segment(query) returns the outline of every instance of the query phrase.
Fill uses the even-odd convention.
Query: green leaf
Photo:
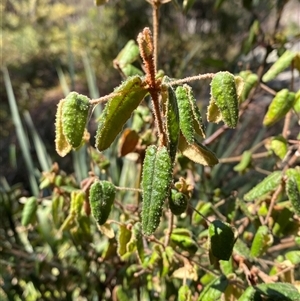
[[[169,205],[171,212],[175,215],[179,215],[186,211],[188,203],[188,197],[184,194],[174,189],[171,190],[171,194],[169,197]]]
[[[142,263],[144,262],[145,258],[145,252],[143,242],[142,230],[142,226],[141,223],[137,222],[139,223],[135,223],[132,230],[133,234],[134,239],[135,237],[136,243],[136,244],[138,255]]]
[[[114,90],[115,95],[109,100],[104,109],[100,117],[99,122],[98,129],[96,135],[96,148],[100,151],[107,149],[115,139],[117,135],[121,132],[122,128],[130,117],[132,113],[138,106],[148,92],[146,88],[143,85],[142,79],[138,76],[128,77],[119,87]]]
[[[214,100],[216,104],[222,115],[222,119],[227,126],[234,129],[237,125],[238,119],[238,97],[236,87],[235,78],[231,73],[227,72],[217,72],[211,82],[211,96]]]
[[[234,246],[234,252],[243,257],[250,260],[252,257],[250,253],[250,249],[248,247],[245,242],[238,238]]]
[[[275,220],[272,230],[273,235],[279,236],[284,234],[284,231],[286,228],[290,223],[290,217],[291,219],[294,213],[291,210],[287,208],[283,208],[283,210],[281,210],[279,215],[278,216]]]
[[[258,76],[255,74],[251,73],[251,71],[243,71],[239,74],[244,80],[244,88],[243,90],[240,98],[240,102],[241,102],[245,101],[248,97],[251,91],[258,83]]]
[[[243,43],[243,48],[242,46],[243,52],[243,53],[248,54],[253,47],[256,41],[257,36],[259,35],[260,29],[260,22],[256,19],[251,26],[249,30],[249,34],[247,38]]]
[[[106,181],[95,181],[92,185],[89,192],[89,198],[91,209],[91,211],[97,223],[97,224],[102,225],[105,223],[110,213],[111,209],[113,203],[115,198],[116,190],[115,186],[110,182]]]
[[[215,258],[223,260],[229,260],[230,256],[231,256],[234,245],[237,238],[237,230],[229,225],[228,223],[225,223],[219,220],[214,220],[209,226],[208,232],[209,234],[209,244],[210,252]]]
[[[273,301],[299,301],[300,299],[300,294],[295,286],[289,283],[282,283],[278,282],[276,283],[270,283],[258,284],[255,288],[256,291],[253,300],[257,300],[258,295],[260,295],[268,297],[268,299],[266,300]]]
[[[122,50],[120,52],[114,61],[114,65],[115,64],[117,63],[120,67],[122,67],[135,61],[139,58],[139,48],[135,41],[133,40],[129,40]]]
[[[286,192],[289,199],[292,204],[296,214],[300,216],[300,175],[299,171],[298,174],[292,174],[292,172],[288,172],[291,174],[287,176],[289,177],[288,178],[286,184]]]
[[[167,85],[168,84],[164,84],[162,88],[162,99],[165,106],[166,122],[165,127],[166,125],[166,129],[169,145],[169,149],[170,153],[171,161],[174,162],[176,156],[178,145],[180,129],[179,126],[179,115],[177,101],[175,93],[172,87]]]
[[[30,197],[29,199],[28,197],[22,211],[22,217],[21,224],[24,226],[26,226],[33,222],[36,216],[36,213],[38,206],[37,198],[35,197]]]
[[[239,301],[255,301],[254,296],[256,292],[254,287],[250,286],[249,286],[240,297],[238,300]]]
[[[222,121],[222,114],[215,101],[212,97],[211,97],[208,108],[207,109],[207,118],[208,122],[220,123],[218,122]]]
[[[119,227],[119,233],[117,243],[118,243],[118,247],[117,251],[119,256],[121,257],[125,254],[127,253],[127,245],[129,242],[131,238],[132,233],[131,232],[128,228],[127,230],[127,225],[123,224],[120,224]]]
[[[79,190],[80,191],[72,191],[71,194],[70,210],[70,214],[74,214],[76,217],[80,217],[81,215],[81,210],[83,206],[83,202],[85,201],[85,194],[83,191]]]
[[[138,46],[133,39],[127,42],[127,43],[114,60],[113,62],[116,69],[120,69],[126,76],[141,75],[143,75],[142,71],[131,64],[139,58],[139,50]]]
[[[286,259],[288,259],[292,264],[296,265],[300,264],[300,251],[298,250],[294,251],[290,251],[285,254]]]
[[[117,299],[115,300],[122,301],[128,301],[132,300],[132,294],[128,295],[129,292],[125,291],[124,287],[122,285],[118,285],[114,287],[114,289],[115,295]]]
[[[263,123],[266,127],[272,125],[277,122],[285,116],[286,114],[293,106],[295,98],[295,93],[291,91],[290,93],[288,89],[283,89],[276,94],[272,101],[264,118]]]
[[[234,170],[238,172],[243,172],[251,165],[252,153],[251,151],[244,151],[242,155],[242,157],[240,163],[235,166],[234,165]]]
[[[178,293],[178,299],[176,300],[181,301],[192,301],[192,293],[188,285],[183,285],[179,288]]]
[[[297,53],[293,52],[289,50],[286,50],[283,54],[271,67],[264,75],[261,79],[265,82],[267,82],[273,79],[280,73],[290,66]]]
[[[206,147],[198,142],[194,142],[193,144],[188,144],[184,137],[180,135],[179,144],[179,149],[182,153],[185,156],[196,163],[198,163],[207,166],[211,166],[215,165],[219,162],[218,159],[215,154]]]
[[[193,212],[192,220],[193,224],[200,224],[202,223],[204,219],[203,216],[205,217],[209,214],[212,209],[212,204],[209,202],[199,201],[195,209],[198,210]]]
[[[282,178],[282,174],[281,171],[276,171],[271,174],[265,178],[258,184],[247,193],[243,196],[246,201],[250,201],[258,198],[263,196],[268,193],[276,189],[281,182]]]
[[[213,301],[220,300],[220,299],[222,295],[225,291],[229,283],[228,284],[228,279],[224,276],[223,275],[218,278],[214,279],[209,285],[205,286],[204,290],[201,293],[198,299],[198,301]]]
[[[293,106],[293,110],[294,109],[296,113],[300,113],[300,90],[299,90],[296,92],[294,104]]]
[[[273,241],[273,236],[271,235],[267,226],[264,225],[259,227],[255,235],[252,243],[250,252],[251,256],[255,257],[259,257],[272,245]]]
[[[179,115],[180,129],[187,142],[190,144],[194,143],[194,139],[195,133],[193,123],[193,115],[192,108],[191,108],[188,96],[186,87],[180,86],[179,85],[176,89],[176,96],[178,103]]]
[[[142,211],[142,224],[143,232],[147,235],[151,235],[155,231],[159,224],[163,206],[165,199],[168,197],[170,184],[172,179],[172,163],[166,147],[157,148],[157,147],[152,145],[147,148],[143,166],[142,181],[142,188],[143,190],[142,194],[143,198]]]
[[[56,152],[62,157],[66,156],[70,151],[71,151],[72,147],[67,140],[66,137],[63,132],[62,119],[62,109],[64,104],[66,100],[64,99],[58,103],[56,115],[55,128],[55,140]]]
[[[193,94],[192,87],[186,84],[182,86],[177,87],[176,92],[176,96],[178,101],[179,113],[180,124],[180,128],[187,141],[190,143],[194,143],[194,137],[195,133],[205,138],[205,130],[200,111],[197,105],[196,100]]]
[[[170,239],[171,239],[171,243],[173,246],[177,246],[181,249],[190,253],[190,254],[194,254],[197,252],[198,248],[197,244],[194,239],[190,236],[183,235],[175,233],[172,233]]]
[[[270,148],[280,159],[284,159],[285,155],[286,156],[288,149],[288,144],[286,139],[282,136],[277,136],[273,138],[272,138],[270,146]]]
[[[63,134],[64,134],[67,141],[73,148],[78,148],[81,144],[84,133],[85,128],[87,121],[90,108],[89,98],[83,95],[79,94],[75,92],[71,92],[65,99],[62,106],[61,121]]]

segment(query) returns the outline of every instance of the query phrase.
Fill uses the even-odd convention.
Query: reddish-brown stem
[[[153,33],[154,57],[154,61],[155,73],[157,70],[158,52],[158,43],[159,25],[159,15],[160,1],[154,0],[152,3],[152,9],[153,27]]]

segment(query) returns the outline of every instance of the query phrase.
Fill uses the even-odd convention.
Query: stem
[[[123,94],[121,93],[117,93],[113,92],[105,96],[101,97],[97,99],[93,99],[89,101],[91,105],[92,104],[93,106],[93,104],[97,104],[106,102],[111,98],[116,96],[120,96]]]
[[[282,183],[276,190],[272,197],[269,208],[267,215],[264,221],[263,225],[267,225],[268,220],[269,220],[277,198],[281,192],[283,188]]]
[[[116,189],[122,191],[130,191],[142,193],[143,190],[141,189],[127,187],[123,187],[115,186]]]
[[[159,144],[160,146],[167,145],[167,140],[163,125],[163,122],[161,116],[159,104],[159,96],[157,90],[151,90],[150,93],[152,101],[152,105],[155,119],[158,130],[159,138]]]
[[[225,163],[238,162],[241,160],[242,156],[243,155],[239,156],[226,158],[223,158],[219,159],[220,164],[221,163]],[[263,153],[252,154],[252,158],[255,159],[268,157],[269,153],[270,152],[261,152]]]
[[[160,1],[158,0],[154,0],[152,3],[152,10],[153,28],[153,38],[154,54],[153,52],[154,57],[154,61],[155,73],[157,70],[158,50],[158,43],[159,25],[159,15]]]
[[[217,130],[209,137],[205,139],[202,143],[202,144],[207,145],[211,143],[219,137],[224,131],[228,129],[228,126],[226,125],[224,125]]]
[[[210,79],[212,79],[213,78],[215,74],[213,73],[209,73],[205,74],[201,74],[194,76],[188,77],[181,79],[172,81],[169,83],[168,84],[172,86],[175,85],[180,85],[189,82],[197,80]]]
[[[286,115],[285,117],[284,124],[283,128],[282,133],[283,138],[287,139],[287,137],[288,137],[290,133],[289,129],[292,115],[292,111],[290,110]]]
[[[170,239],[173,229],[174,216],[170,209],[168,210],[169,216],[168,230],[165,238],[165,244],[164,242],[165,247],[167,247],[169,243]]]
[[[209,224],[212,222],[208,219],[201,213],[195,208],[189,204],[188,206],[191,208],[198,214]]]

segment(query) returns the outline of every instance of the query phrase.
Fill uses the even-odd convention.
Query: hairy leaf
[[[180,128],[187,141],[190,143],[194,143],[194,137],[195,133],[203,137],[205,137],[204,125],[202,121],[202,117],[199,109],[197,105],[196,100],[193,94],[192,89],[189,85],[185,84],[182,86],[177,87],[176,92],[176,96],[178,101],[179,113],[180,124]]]
[[[83,95],[79,94],[75,92],[71,92],[65,99],[62,108],[62,121],[61,119],[62,124],[63,134],[65,135],[66,139],[70,145],[74,148],[78,148],[81,144],[84,133],[85,128],[87,121],[90,108],[89,98]]]
[[[279,282],[275,283],[268,283],[258,284],[255,288],[256,291],[254,295],[254,299],[252,300],[257,300],[257,296],[261,295],[269,298],[266,300],[279,301],[299,301],[300,299],[300,294],[296,287],[293,284],[289,283],[282,283]]]
[[[106,181],[95,181],[92,185],[90,189],[89,195],[89,199],[92,213],[96,221],[99,225],[103,225],[106,221],[110,213],[111,209],[113,203],[115,198],[116,190],[115,186],[110,182]]]
[[[242,172],[246,170],[249,166],[251,163],[252,156],[252,152],[250,151],[244,151],[242,155],[242,157],[240,163],[235,166],[234,165],[234,170],[238,172]]]
[[[240,102],[242,102],[246,100],[248,98],[249,94],[254,87],[258,84],[258,76],[255,74],[251,73],[251,71],[243,71],[239,74],[244,80],[244,88],[241,95],[240,100]]]
[[[72,147],[67,140],[66,137],[63,132],[62,119],[62,109],[64,104],[66,100],[64,99],[58,103],[56,115],[55,128],[55,140],[56,152],[62,157],[66,156],[70,151],[71,151]]]
[[[172,163],[166,147],[157,148],[157,147],[152,145],[147,148],[143,166],[142,180],[143,196],[142,219],[142,226],[144,234],[151,235],[155,231],[159,224],[162,211],[163,204],[169,193],[169,189],[172,178]]]
[[[237,238],[237,231],[227,223],[225,223],[219,220],[214,220],[209,226],[208,232],[209,234],[209,238],[210,252],[215,258],[223,260],[229,260],[230,256],[231,256],[234,245]]]
[[[296,214],[300,216],[300,172],[295,169],[291,169],[287,171],[287,174],[288,178],[286,184],[286,192],[288,197],[291,202],[296,213]]]
[[[207,285],[205,287],[201,293],[198,299],[198,301],[207,301],[220,300],[220,299],[222,295],[225,291],[228,285],[228,279],[223,275],[218,278],[216,278],[211,282]]]
[[[227,72],[217,72],[211,82],[211,95],[215,103],[219,109],[222,115],[222,119],[227,126],[233,128],[237,127],[238,117],[238,97],[236,87],[235,78],[231,73]]]
[[[28,197],[22,211],[22,217],[21,224],[24,226],[26,226],[33,222],[34,218],[35,218],[37,209],[38,207],[38,203],[36,197]]]
[[[171,190],[171,194],[169,197],[169,205],[171,212],[175,215],[179,215],[186,211],[188,203],[188,199],[186,195],[181,192],[179,192],[174,189]]]
[[[289,50],[286,50],[283,54],[271,67],[264,75],[261,79],[265,82],[267,82],[273,79],[280,73],[290,66],[292,61],[295,57],[297,53],[294,52]]]
[[[266,127],[272,125],[278,121],[285,116],[288,111],[293,107],[295,98],[295,93],[291,91],[290,93],[288,89],[284,89],[280,91],[279,91],[273,99],[264,118],[263,123]]]
[[[207,166],[212,166],[218,163],[218,159],[215,154],[203,145],[197,142],[196,142],[192,144],[188,144],[184,137],[180,135],[179,144],[179,149],[182,153],[185,156],[196,163],[198,163]]]
[[[260,197],[276,189],[277,187],[281,182],[282,175],[281,171],[276,171],[271,174],[265,178],[258,184],[247,193],[243,196],[246,201],[250,201]]]
[[[268,227],[263,225],[259,227],[255,235],[252,243],[250,252],[251,256],[255,257],[259,257],[260,256],[271,246],[273,242],[273,238],[269,231]]]
[[[105,107],[100,117],[99,122],[98,129],[96,135],[96,148],[100,151],[107,149],[115,139],[117,135],[121,132],[122,128],[130,117],[133,111],[136,109],[147,93],[147,89],[143,85],[142,79],[138,76],[130,77],[114,90],[115,95],[109,100]]]
[[[166,130],[168,138],[170,155],[171,157],[171,161],[174,162],[177,151],[179,138],[180,129],[179,128],[179,115],[177,101],[175,93],[172,87],[165,84],[163,87],[162,92],[162,96],[163,102],[165,106],[166,122]]]

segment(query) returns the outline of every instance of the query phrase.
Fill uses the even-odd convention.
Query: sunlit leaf
[[[290,66],[297,53],[289,50],[286,50],[283,55],[279,58],[264,75],[261,79],[265,82],[267,82],[273,79],[280,73]]]
[[[212,166],[218,163],[218,159],[215,154],[203,145],[201,144],[196,142],[192,144],[188,144],[184,137],[182,136],[181,135],[179,142],[179,149],[182,153],[185,156],[196,163],[197,163],[208,166]]]
[[[117,88],[114,91],[115,95],[109,100],[104,109],[100,117],[99,122],[98,128],[96,136],[96,146],[99,151],[102,151],[109,147],[116,137],[121,131],[123,127],[127,121],[130,117],[133,111],[136,109],[147,93],[147,89],[144,88],[142,79],[138,76],[130,77]]]
[[[162,212],[162,209],[164,202],[168,196],[169,188],[172,178],[172,165],[170,157],[166,148],[164,147],[158,148],[153,145],[147,148],[143,166],[142,182],[143,194],[142,223],[143,232],[148,235],[150,235],[155,231],[159,224]]]
[[[263,123],[266,127],[272,125],[284,117],[289,110],[293,107],[295,98],[295,93],[291,91],[290,93],[288,89],[284,89],[280,91],[279,91],[273,99],[264,118]]]
[[[260,226],[255,234],[254,238],[252,243],[250,252],[252,257],[258,257],[262,255],[273,243],[273,237],[270,233],[268,227],[263,225],[264,226]]]
[[[281,182],[282,176],[282,172],[280,171],[276,171],[271,174],[265,178],[258,184],[247,193],[243,196],[246,201],[250,201],[258,198],[263,196],[264,195],[273,191],[274,191]]]

